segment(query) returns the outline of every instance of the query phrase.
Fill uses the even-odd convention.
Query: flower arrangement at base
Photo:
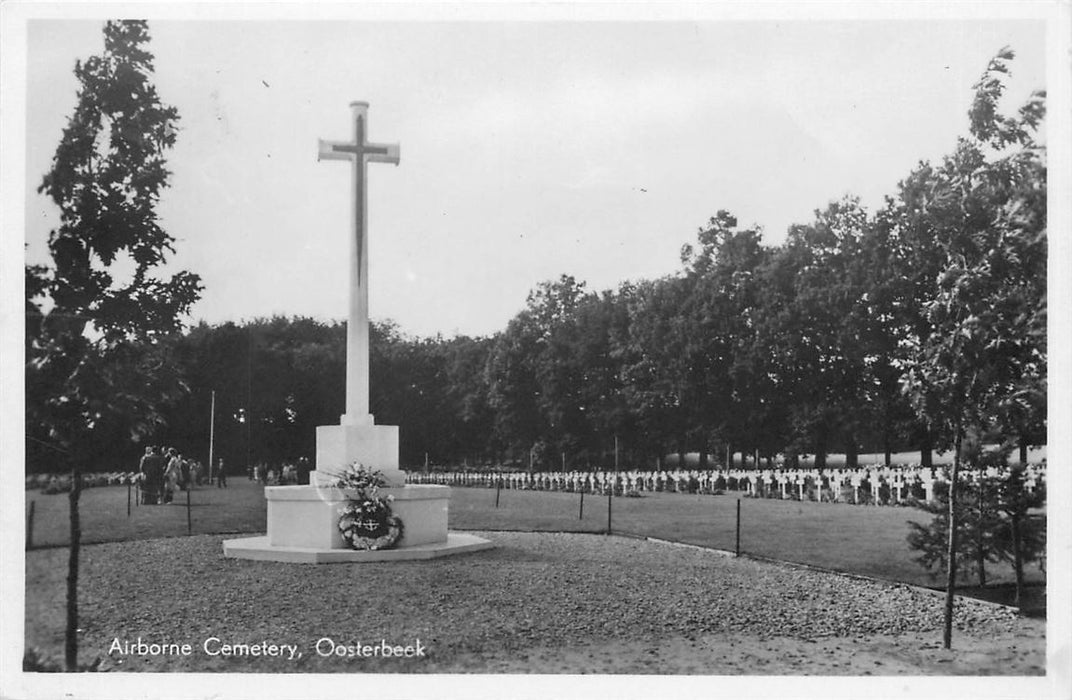
[[[335,487],[356,492],[343,509],[338,520],[338,526],[344,540],[350,548],[360,550],[382,550],[394,547],[403,535],[403,522],[393,514],[390,505],[393,500],[391,496],[383,497],[378,495],[378,489],[386,484],[381,472],[369,469],[356,462],[336,478]]]
[[[360,550],[376,550],[389,549],[395,546],[403,534],[403,525],[401,520],[391,512],[388,499],[377,497],[363,500],[351,499],[341,513],[338,524],[344,540],[350,548]]]

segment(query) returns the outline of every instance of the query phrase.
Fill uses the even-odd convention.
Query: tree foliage
[[[39,190],[49,195],[60,211],[60,225],[50,233],[51,267],[27,266],[27,421],[39,437],[71,455],[89,456],[101,441],[88,439],[99,432],[117,432],[120,423],[135,435],[149,431],[159,418],[159,399],[183,389],[160,340],[181,330],[183,316],[199,295],[199,277],[186,271],[162,278],[156,273],[173,251],[173,238],[160,227],[154,209],[169,179],[164,154],[175,142],[177,110],[161,103],[151,83],[152,57],[144,48],[149,39],[145,22],[109,22],[104,29],[105,52],[77,64],[75,71],[80,83],[79,99]]]
[[[974,571],[978,585],[986,585],[986,564],[1003,562],[1012,566],[1017,575],[1017,600],[1023,591],[1022,569],[1025,563],[1036,563],[1041,569],[1044,565],[1046,545],[1045,520],[1033,515],[1032,511],[1044,506],[1044,492],[1038,489],[1030,490],[1025,487],[1022,470],[1017,466],[1009,467],[1005,453],[997,452],[978,458],[983,469],[1001,464],[997,475],[988,470],[974,474],[972,479],[962,485],[957,503],[956,570]],[[910,522],[911,531],[907,538],[910,548],[920,553],[915,560],[935,577],[948,570],[949,512],[949,491],[941,490],[934,501],[917,503],[917,508],[933,516],[928,523]]]
[[[81,468],[113,442],[151,432],[163,419],[162,404],[186,388],[169,357],[170,347],[164,340],[182,329],[182,318],[200,293],[199,277],[184,271],[165,279],[156,275],[173,249],[173,238],[159,226],[154,209],[168,180],[164,154],[174,144],[177,110],[161,102],[152,84],[153,56],[144,48],[150,39],[145,21],[121,21],[104,25],[104,53],[76,64],[75,73],[80,85],[75,108],[39,190],[51,198],[60,211],[60,225],[49,234],[50,266],[27,266],[27,340],[26,405],[28,442],[49,448],[49,459],[73,470],[70,497],[71,548],[68,565],[66,667],[77,671],[77,592],[80,527],[78,506]]]
[[[959,470],[965,438],[996,430],[1005,435],[1023,431],[1025,424],[1038,420],[1040,399],[1045,393],[1045,288],[1038,282],[1045,279],[1045,169],[1042,149],[1033,136],[1043,113],[1040,93],[1032,97],[1015,118],[1000,116],[997,103],[1003,91],[1001,78],[1013,53],[1005,48],[992,60],[977,85],[970,117],[972,138],[959,140],[956,150],[930,173],[929,196],[923,204],[923,228],[932,238],[939,271],[931,299],[923,305],[930,328],[904,361],[903,385],[921,419],[931,428],[935,427],[953,443],[954,454],[949,499],[945,628],[944,644],[951,645],[953,598],[957,571]],[[969,467],[977,467],[978,450],[968,450]]]

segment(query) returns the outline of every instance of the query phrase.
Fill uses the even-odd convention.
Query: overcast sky
[[[159,95],[181,113],[179,141],[168,157],[173,179],[158,208],[164,226],[177,240],[173,266],[200,274],[206,287],[191,319],[217,322],[280,314],[343,320],[346,313],[350,170],[343,162],[317,162],[317,139],[351,139],[350,101],[369,101],[370,140],[401,145],[401,165],[369,164],[370,300],[372,318],[391,318],[412,335],[489,334],[503,328],[538,282],[571,273],[597,291],[677,271],[680,249],[719,208],[735,212],[743,225],[759,224],[768,243],[782,242],[789,224],[808,222],[814,209],[850,193],[873,209],[921,159],[939,159],[965,133],[973,84],[1002,45],[1015,49],[1008,105],[1013,108],[1045,84],[1045,31],[1042,22],[1010,20],[812,21],[716,21],[707,18],[690,21],[441,21],[149,20]],[[101,21],[56,19],[31,22],[27,39],[27,259],[45,263],[47,234],[59,219],[51,202],[35,193],[77,99],[74,63],[103,50]]]

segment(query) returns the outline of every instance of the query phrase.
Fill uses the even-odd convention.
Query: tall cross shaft
[[[399,145],[374,144],[367,141],[367,120],[368,102],[351,102],[356,131],[353,143],[319,140],[318,160],[347,160],[352,162],[353,181],[352,208],[353,234],[350,240],[350,298],[348,322],[346,366],[346,412],[342,419],[342,424],[360,424],[372,422],[369,410],[369,340],[368,271],[367,162],[399,163]]]

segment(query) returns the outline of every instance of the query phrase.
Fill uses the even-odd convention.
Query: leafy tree
[[[403,436],[401,458],[405,464],[418,464],[426,453],[435,458],[444,457],[452,421],[445,419],[448,410],[447,359],[442,338],[418,339],[405,336],[391,323],[380,323],[373,344],[373,381],[372,404],[384,423],[398,425]]]
[[[342,377],[345,365],[345,326],[340,323],[325,324],[313,319],[276,317],[249,321],[239,325],[230,322],[212,326],[201,323],[175,342],[174,356],[191,391],[167,408],[168,425],[154,435],[154,439],[180,447],[185,454],[208,455],[208,422],[212,392],[216,392],[216,455],[231,467],[264,461],[276,462],[312,456],[315,449],[315,427],[337,423],[344,402]]]
[[[581,329],[577,320],[581,310],[592,303],[593,296],[585,290],[585,283],[576,281],[572,276],[564,275],[553,283],[540,285],[529,299],[529,306],[539,334],[536,344],[538,349],[533,366],[539,387],[536,403],[547,428],[547,458],[553,463],[556,454],[577,452],[586,445],[591,432],[586,415],[582,396],[587,368],[581,350]]]
[[[147,434],[159,417],[160,398],[184,390],[180,378],[170,372],[168,360],[154,351],[163,338],[180,330],[182,317],[199,295],[199,277],[185,271],[163,279],[153,273],[173,250],[173,238],[159,226],[154,209],[169,178],[163,153],[174,144],[177,110],[161,103],[152,84],[153,56],[144,48],[150,38],[144,21],[120,21],[104,25],[104,53],[76,64],[75,72],[80,84],[76,105],[40,189],[60,208],[60,226],[50,233],[51,269],[28,268],[28,292],[44,298],[34,313],[28,315],[27,420],[43,427],[72,470],[72,489],[70,493],[71,545],[68,571],[66,664],[69,671],[77,670],[77,587],[80,534],[78,505],[82,467],[93,452],[101,448],[100,434],[122,424],[133,437]],[[131,270],[123,277],[120,261]]]
[[[578,366],[576,350],[576,310],[591,297],[572,276],[564,275],[557,281],[542,283],[529,294],[525,309],[509,322],[506,330],[497,336],[487,366],[487,380],[489,387],[489,402],[496,414],[496,433],[502,443],[516,458],[528,453],[541,439],[551,439],[558,451],[575,451],[584,441],[588,428],[579,393],[584,370]]]
[[[957,501],[957,546],[956,557],[958,570],[974,565],[979,585],[986,586],[985,564],[1005,562],[1013,567],[1016,584],[1016,602],[1022,599],[1024,562],[1037,562],[1041,568],[1045,552],[1045,519],[1029,517],[1029,510],[1043,506],[1044,497],[1041,492],[1027,490],[1020,464],[1009,468],[1006,451],[998,451],[974,457],[982,467],[1000,466],[1000,476],[989,476],[981,473],[960,488]],[[915,560],[936,576],[948,567],[949,515],[949,491],[942,490],[934,501],[916,503],[917,507],[933,516],[929,523],[910,522],[911,531],[907,538],[910,548],[921,553]]]
[[[685,452],[690,429],[694,427],[695,408],[698,396],[704,390],[703,383],[695,383],[699,377],[698,366],[690,347],[698,331],[691,326],[685,311],[694,281],[686,277],[667,277],[638,284],[629,304],[629,329],[625,347],[621,355],[623,361],[622,376],[625,386],[623,395],[635,416],[648,451],[660,459],[669,449],[677,452],[681,461]]]
[[[216,394],[214,423],[215,429],[214,459],[223,458],[227,468],[246,464],[246,426],[244,421],[249,411],[247,399],[247,380],[250,375],[250,353],[249,332],[231,322],[212,327],[202,322],[174,341],[174,358],[190,390],[165,406],[166,424],[154,433],[152,439],[159,444],[175,446],[188,455],[208,456],[208,432],[213,390]]]
[[[611,447],[611,436],[620,436],[626,464],[635,464],[638,454],[642,453],[642,443],[637,438],[637,423],[634,416],[628,409],[619,354],[619,342],[627,335],[629,319],[628,307],[634,288],[630,283],[623,283],[616,292],[606,291],[599,295],[588,295],[577,309],[572,330],[575,359],[580,368],[581,380],[578,390],[579,409],[584,415],[585,442],[575,458],[607,463],[603,456]]]
[[[998,483],[997,493],[998,509],[1004,516],[994,535],[994,549],[998,556],[1013,566],[1015,578],[1015,601],[1019,604],[1023,598],[1024,578],[1023,569],[1025,563],[1037,562],[1040,568],[1044,566],[1046,551],[1046,537],[1045,518],[1031,517],[1029,511],[1044,505],[1046,495],[1040,490],[1030,491],[1026,488],[1023,463],[1011,467],[1007,478]]]
[[[935,330],[927,312],[936,295],[935,281],[941,273],[944,259],[938,238],[935,234],[932,208],[934,196],[942,187],[940,170],[928,163],[921,163],[899,185],[896,197],[887,199],[886,208],[877,215],[875,229],[885,236],[889,254],[887,267],[875,271],[879,275],[875,289],[885,300],[889,331],[899,341],[889,356],[891,364],[898,369],[898,381],[905,365],[913,361],[917,348],[931,339]],[[919,444],[922,466],[931,467],[937,427],[928,425],[926,418],[914,413],[913,422],[905,428],[912,442]]]
[[[757,341],[760,318],[759,270],[770,253],[761,243],[761,232],[757,229],[738,229],[737,219],[721,209],[698,234],[699,249],[687,245],[681,252],[687,275],[695,279],[691,297],[682,310],[697,333],[690,336],[694,344],[691,350],[699,369],[702,390],[697,403],[698,413],[694,417],[694,439],[699,441],[701,467],[705,466],[709,435],[717,435],[729,452],[734,444],[743,448],[761,447],[768,452],[778,447],[770,433],[773,408],[778,405],[764,369],[766,357]]]
[[[516,460],[528,452],[547,431],[538,404],[540,385],[534,365],[539,339],[531,313],[527,310],[520,313],[508,322],[507,328],[494,336],[485,371],[485,381],[488,387],[488,403],[495,417],[492,437],[496,452]]]
[[[986,585],[985,564],[999,560],[999,554],[995,546],[995,535],[1002,526],[999,508],[999,496],[1005,489],[1004,479],[991,477],[978,473],[971,481],[961,484],[957,491],[956,543],[955,564],[958,570],[975,565],[979,585]],[[931,575],[936,578],[940,572],[948,571],[949,558],[950,488],[936,489],[936,498],[932,501],[915,503],[916,507],[932,515],[932,520],[926,525],[912,521],[907,539],[910,548],[921,553],[915,560],[927,570],[936,569]],[[976,462],[981,466],[994,466],[993,456],[983,453],[978,433],[969,433],[962,442],[962,458]],[[948,485],[951,470],[947,467],[943,469]]]
[[[932,331],[928,337],[909,339],[910,354],[905,363],[904,384],[921,419],[952,442],[954,451],[949,508],[948,570],[944,645],[951,646],[952,606],[957,564],[957,502],[964,436],[998,429],[1006,435],[1029,421],[1043,422],[1038,396],[1045,394],[1046,357],[1045,334],[1045,280],[1045,182],[1044,149],[1032,136],[1044,114],[1043,95],[1036,92],[1015,118],[999,116],[996,105],[1003,89],[1001,78],[1014,54],[1004,48],[991,62],[975,89],[975,98],[970,115],[972,139],[960,139],[956,150],[936,170],[925,211],[926,221],[942,263],[932,301],[925,308]]]
[[[445,431],[443,452],[446,459],[465,462],[474,457],[485,461],[490,455],[490,444],[488,439],[491,433],[494,419],[488,400],[488,390],[483,376],[491,348],[491,341],[487,338],[460,336],[442,343],[445,362],[446,401],[448,407],[444,415],[438,416],[439,420],[447,420],[451,423]]]
[[[765,286],[762,343],[774,357],[771,370],[779,379],[790,406],[789,415],[792,431],[789,452],[814,452],[816,467],[823,468],[827,452],[841,446],[847,454],[847,466],[854,467],[866,403],[865,379],[867,362],[864,342],[867,325],[866,306],[861,302],[871,285],[867,271],[861,264],[868,217],[856,199],[848,198],[817,212],[813,224],[792,226],[787,242],[776,253],[767,272],[772,281]]]
[[[854,313],[854,326],[863,362],[862,389],[865,408],[861,415],[864,422],[862,441],[884,452],[884,462],[889,467],[894,447],[903,444],[916,444],[924,437],[910,403],[900,388],[902,349],[902,340],[914,331],[904,318],[908,315],[919,316],[918,309],[904,304],[899,296],[906,287],[905,279],[917,271],[902,269],[899,263],[899,243],[890,214],[891,198],[886,208],[876,213],[869,221],[860,242],[860,251],[853,264],[863,281],[860,298]],[[923,466],[931,466],[930,450],[921,450]]]
[[[322,323],[313,319],[275,317],[242,323],[200,324],[173,341],[172,360],[191,390],[162,408],[168,423],[154,431],[153,440],[179,446],[185,454],[207,454],[209,407],[213,390],[216,395],[216,454],[232,465],[269,461],[273,463],[311,456],[315,450],[315,427],[337,423],[344,402],[345,324]],[[438,460],[484,454],[491,419],[483,376],[489,345],[487,339],[414,338],[404,335],[392,321],[377,321],[370,324],[370,406],[380,423],[399,425],[404,436],[401,456],[404,464],[420,464],[425,453]]]
[[[979,585],[986,585],[985,564],[996,560],[991,542],[997,521],[993,506],[993,489],[991,484],[974,483],[961,489],[957,503],[957,569],[966,569],[974,565]],[[949,495],[947,489],[937,494],[935,500],[915,504],[919,509],[933,516],[930,522],[925,524],[913,521],[908,522],[911,529],[907,539],[909,548],[921,553],[914,559],[935,578],[945,573],[948,565],[949,519]]]

